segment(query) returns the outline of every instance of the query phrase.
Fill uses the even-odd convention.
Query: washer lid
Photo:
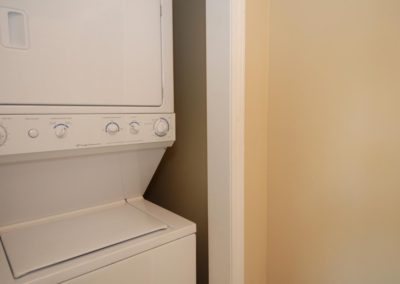
[[[14,277],[18,278],[36,270],[50,266],[86,254],[135,238],[160,230],[166,229],[167,225],[151,216],[144,213],[128,204],[124,204],[117,207],[106,209],[99,211],[42,224],[34,225],[6,232],[1,237]]]

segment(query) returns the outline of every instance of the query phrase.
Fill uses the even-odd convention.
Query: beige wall
[[[207,143],[206,120],[206,52],[205,29],[205,0],[174,0],[174,60],[175,104],[177,135],[177,139],[173,147],[168,150],[147,191],[145,197],[158,204],[193,221],[197,224],[197,284],[208,284],[208,258],[207,213]]]
[[[269,112],[268,119],[268,276],[269,284],[391,284],[400,283],[400,0],[340,0],[332,1],[310,0],[271,0],[271,32]]]
[[[267,184],[266,172],[267,160],[267,54],[267,32],[268,0],[246,0],[246,75],[245,142],[245,284],[266,284],[267,220],[266,210]]]

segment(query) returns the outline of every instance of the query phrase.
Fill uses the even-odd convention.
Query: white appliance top
[[[8,259],[15,278],[21,277],[31,272],[68,260],[132,239],[160,230],[166,229],[167,225],[149,215],[144,213],[127,203],[120,206],[86,214],[85,215],[75,216],[42,224],[28,226],[6,232],[1,235],[1,239]]]
[[[0,284],[24,284],[63,283],[68,280],[78,277],[83,274],[108,266],[121,260],[126,259],[163,245],[192,234],[196,233],[196,225],[193,223],[179,216],[145,200],[139,198],[132,200],[127,200],[130,204],[142,212],[154,217],[159,220],[164,224],[168,224],[168,229],[161,230],[132,239],[120,243],[79,257],[37,270],[22,277],[15,279],[12,273],[6,255],[0,245]],[[80,216],[79,212],[75,212]]]

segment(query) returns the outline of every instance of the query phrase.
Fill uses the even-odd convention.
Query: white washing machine
[[[33,283],[96,283],[195,284],[195,224],[146,200],[142,197],[165,151],[175,140],[175,117],[173,109],[172,20],[172,0],[0,0],[0,238],[0,284]]]

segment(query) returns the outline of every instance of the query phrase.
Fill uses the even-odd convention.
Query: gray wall
[[[145,198],[186,218],[193,221],[197,224],[197,276],[198,284],[208,283],[207,197],[207,164],[206,109],[206,49],[205,26],[205,0],[174,0],[174,54],[175,108],[177,119],[176,125],[177,129],[177,140],[173,147],[168,149],[146,193]]]

